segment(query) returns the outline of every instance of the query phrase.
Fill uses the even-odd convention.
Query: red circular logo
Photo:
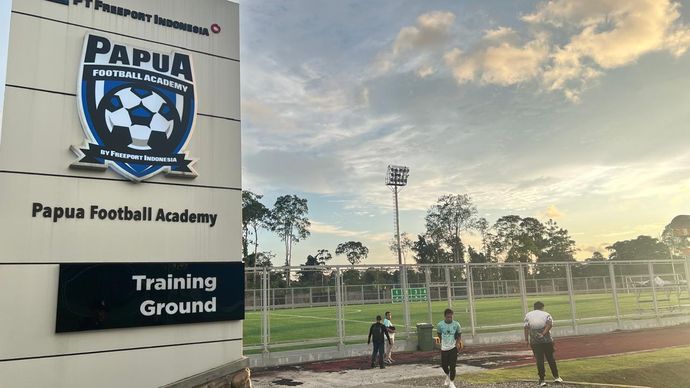
[[[211,25],[211,28],[212,32],[217,34],[218,33],[221,31],[221,27],[217,24],[215,23]]]

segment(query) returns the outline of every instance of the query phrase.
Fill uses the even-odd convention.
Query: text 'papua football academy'
[[[134,209],[127,206],[115,208],[103,208],[96,205],[91,205],[88,210],[88,219],[95,220],[128,221],[147,221],[181,223],[194,223],[207,224],[211,227],[215,226],[219,215],[215,213],[195,212],[186,209],[179,211],[168,211],[163,208],[158,208],[154,211],[154,207],[146,206]],[[32,218],[41,217],[51,219],[54,223],[62,219],[87,219],[87,209],[79,207],[46,206],[39,202],[34,202],[32,206]]]

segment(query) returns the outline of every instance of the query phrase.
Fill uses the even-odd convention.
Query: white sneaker
[[[560,377],[558,377],[554,379],[554,383],[563,383],[563,379]]]
[[[443,386],[444,384],[444,388],[445,387],[449,386],[450,382],[449,376],[447,374],[446,376]]]
[[[455,384],[453,384],[455,383],[451,381],[449,385],[449,388],[456,388]]]
[[[547,386],[547,384],[544,380],[540,380],[539,382],[539,386]]]

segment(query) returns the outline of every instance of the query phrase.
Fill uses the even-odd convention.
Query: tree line
[[[536,278],[565,277],[565,267],[546,264],[561,262],[575,262],[576,243],[569,232],[551,218],[543,222],[535,218],[510,215],[499,217],[492,225],[480,215],[470,196],[465,194],[442,195],[427,211],[425,218],[425,231],[412,239],[406,232],[401,234],[401,254],[408,263],[426,264],[473,263],[536,263],[545,265],[534,266],[527,275]],[[284,266],[292,266],[292,245],[310,237],[307,199],[292,195],[279,196],[270,210],[261,202],[262,196],[245,190],[242,195],[243,221],[243,255],[247,267],[272,266],[273,252],[259,251],[258,230],[264,229],[274,233],[285,243]],[[661,240],[648,236],[640,236],[635,239],[619,241],[606,247],[608,255],[596,252],[573,270],[573,276],[607,276],[608,270],[605,266],[587,265],[610,261],[664,260],[674,257],[669,243],[674,239],[662,236]],[[287,284],[296,281],[301,285],[327,285],[331,277],[326,268],[333,256],[328,249],[320,249],[308,256],[293,280],[289,273],[273,274],[272,282]],[[398,272],[370,268],[365,271],[351,269],[344,272],[344,280],[349,284],[366,284],[395,281]],[[369,250],[361,241],[348,241],[338,244],[334,252],[336,256],[343,255],[351,265],[359,264],[368,257]],[[514,268],[489,266],[476,274],[477,280],[510,280],[518,278]],[[647,266],[621,266],[627,274],[646,273]],[[462,240],[468,233],[478,237],[479,242],[473,246]],[[394,237],[390,243],[390,250],[397,255],[397,241]],[[410,283],[421,275],[412,273],[408,276]],[[320,266],[325,267],[322,271],[312,269]],[[435,276],[441,276],[441,268]],[[457,273],[454,278],[463,276]]]
[[[308,217],[309,208],[307,199],[292,195],[285,195],[277,198],[272,208],[267,207],[260,201],[264,196],[248,191],[242,191],[242,238],[243,260],[248,267],[267,266],[272,266],[272,259],[276,256],[271,252],[259,251],[259,230],[264,229],[275,233],[285,245],[284,264],[287,268],[292,266],[292,249],[293,245],[309,237],[311,223]],[[338,245],[335,250],[335,255],[344,255],[352,265],[358,264],[368,256],[369,249],[358,241],[347,241]],[[304,266],[325,265],[332,257],[328,250],[319,250],[314,256],[309,255]],[[287,285],[291,284],[291,277],[288,270],[284,276]],[[309,278],[301,275],[300,280]],[[250,244],[253,250],[251,254],[249,252]],[[257,282],[254,276],[253,281]]]

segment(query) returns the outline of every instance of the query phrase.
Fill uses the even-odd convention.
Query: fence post
[[[604,288],[605,293],[609,293],[608,292],[607,280],[606,277],[602,277]]]
[[[622,323],[620,309],[619,301],[617,292],[617,288],[613,263],[608,263],[609,271],[609,276],[611,283],[611,287],[615,309],[618,329],[622,329]]]
[[[343,291],[342,286],[342,275],[339,268],[336,271],[335,285],[336,307],[337,322],[338,342],[338,351],[344,351],[344,330],[343,299],[342,295]]]
[[[445,277],[447,288],[447,296],[448,308],[452,308],[452,288],[451,284],[450,271],[449,267],[444,267],[445,273]]]
[[[269,325],[270,323],[268,313],[269,315],[269,289],[270,283],[269,278],[270,278],[265,267],[264,267],[262,271],[261,278],[261,302],[262,314],[261,312],[262,319],[261,323],[262,327],[262,352],[265,358],[269,353]]]
[[[687,288],[688,295],[688,299],[690,299],[690,256],[687,256],[684,264],[685,268],[685,275],[686,273],[685,279]],[[680,295],[679,298],[680,300]]]
[[[572,276],[572,270],[570,264],[566,264],[566,276],[568,291],[570,306],[572,326],[574,333],[577,334],[578,332],[577,320],[576,309],[576,304],[574,296],[574,290]]]
[[[309,299],[310,307],[313,307],[313,291],[312,293],[313,287],[309,287]]]
[[[432,310],[431,293],[431,289],[430,285],[431,281],[431,275],[430,268],[426,267],[424,271],[425,273],[425,284],[427,292],[427,299],[428,319],[428,323],[434,324],[433,323],[433,314]]]
[[[409,300],[409,296],[407,278],[407,266],[403,265],[401,268],[401,276],[403,303],[403,311],[404,319],[406,330],[405,329],[407,342],[410,338],[411,328],[411,324]]]
[[[469,310],[471,330],[473,338],[475,337],[476,333],[476,320],[475,316],[474,295],[474,287],[472,270],[470,264],[465,264],[467,275],[467,297],[469,306]]]
[[[660,320],[660,316],[659,312],[658,303],[656,292],[656,287],[655,283],[654,274],[653,263],[649,260],[648,265],[649,279],[652,292],[652,296],[653,304],[654,309],[657,320]]]
[[[523,268],[523,264],[519,264],[517,268],[519,281],[519,285],[521,301],[522,306],[523,310],[523,316],[528,312],[528,308],[526,290],[526,285],[525,276]]]
[[[291,290],[291,308],[294,309],[295,307],[294,289],[294,288],[289,289]]]
[[[364,293],[364,285],[361,285],[361,299],[363,305],[365,300]]]

